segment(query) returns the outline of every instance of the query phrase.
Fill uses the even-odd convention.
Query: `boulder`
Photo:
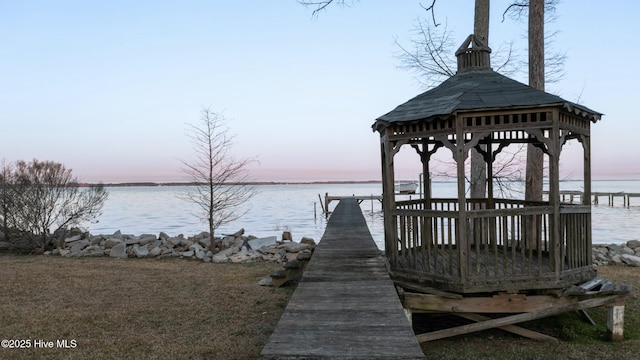
[[[104,252],[102,248],[98,245],[91,245],[87,247],[79,254],[79,255],[87,257],[100,257],[104,256]]]
[[[71,253],[75,253],[80,251],[84,249],[86,247],[90,245],[90,243],[88,240],[84,239],[85,240],[76,241],[72,242],[70,247],[69,249]]]
[[[195,253],[193,250],[188,250],[190,251],[185,251],[179,254],[182,256],[185,257],[193,257]]]
[[[183,238],[181,239],[180,240],[180,245],[186,248],[189,248],[190,246],[194,244],[195,243],[187,239]]]
[[[231,262],[236,263],[246,262],[253,261],[259,256],[256,252],[250,251],[246,252],[240,252],[236,254],[230,255],[228,258]]]
[[[623,257],[619,254],[615,254],[617,255],[612,256],[610,260],[612,262],[616,264],[621,264],[623,263],[622,258]]]
[[[269,246],[273,246],[277,245],[277,237],[275,236],[269,236],[271,237],[258,238],[250,240],[247,241],[247,243],[250,247],[251,249],[256,250]]]
[[[272,284],[272,278],[270,277],[265,277],[261,279],[260,279],[257,284],[260,286],[271,286]]]
[[[621,255],[621,260],[625,263],[631,266],[638,267],[640,267],[640,256],[637,256],[628,254],[625,254]]]
[[[196,259],[202,260],[206,257],[206,253],[204,249],[200,248],[201,249],[193,250],[195,251],[195,255]]]
[[[146,245],[135,244],[133,247],[133,253],[136,257],[141,258],[147,257],[149,254],[149,250]]]
[[[204,238],[200,238],[196,241],[204,248],[209,248],[211,245],[211,241],[210,237],[206,237]]]
[[[139,237],[131,235],[125,235],[124,238],[124,240],[127,245],[131,245],[138,244],[139,242]]]
[[[311,246],[307,244],[302,244],[293,242],[289,242],[278,246],[279,249],[283,249],[291,253],[296,253],[311,248]]]
[[[211,257],[211,261],[215,263],[222,263],[229,262],[229,260],[227,256],[228,254],[223,251],[216,254],[215,254]]]
[[[301,244],[305,244],[315,246],[316,244],[314,240],[314,239],[307,237],[303,237],[300,242]]]
[[[194,243],[189,246],[189,250],[192,250],[197,253],[198,251],[202,251],[205,249],[198,243]]]
[[[160,232],[158,236],[159,239],[162,240],[166,241],[167,240],[171,237],[170,236],[163,232]]]
[[[123,241],[116,245],[111,248],[109,254],[110,257],[125,258],[129,257],[128,256],[126,250],[126,243]]]
[[[241,229],[234,233],[232,236],[236,238],[239,237],[241,237],[244,233],[245,232],[244,228],[241,228]]]
[[[82,239],[82,234],[78,234],[64,239],[65,243],[70,243],[78,241]]]
[[[157,240],[156,236],[151,234],[144,234],[139,236],[139,244],[141,245],[145,245]]]
[[[285,262],[296,261],[299,253],[295,252],[285,252],[285,255],[281,258],[283,262]]]
[[[300,252],[296,254],[296,260],[303,261],[311,260],[310,259],[313,253],[309,250],[305,250]]]
[[[289,231],[283,231],[282,236],[282,241],[291,241],[293,240],[292,233]]]
[[[149,256],[151,257],[155,257],[161,255],[163,251],[161,247],[159,246],[154,246],[156,247],[152,247],[149,251]]]
[[[110,249],[119,244],[123,242],[123,240],[116,238],[107,238],[104,243],[104,248],[106,249]]]
[[[121,240],[123,240],[124,239],[122,234],[120,230],[117,230],[112,236],[115,238],[117,238]]]
[[[182,238],[178,237],[172,237],[167,239],[166,238],[166,243],[167,247],[172,248],[181,243]]]
[[[194,236],[195,241],[203,239],[210,238],[209,233],[205,231],[202,232]]]
[[[631,240],[626,243],[626,244],[629,248],[636,249],[640,248],[640,240]]]
[[[234,246],[241,246],[243,242],[243,241],[240,237],[226,236],[222,239],[222,240],[221,244],[222,248],[228,248]]]
[[[619,252],[621,254],[628,254],[633,255],[635,254],[634,250],[630,248],[625,245],[622,245]]]
[[[105,238],[101,235],[96,235],[98,236],[88,236],[89,240],[91,245],[97,245],[101,244],[104,239]]]
[[[155,247],[161,246],[162,245],[162,241],[158,239],[157,239],[145,245],[150,249],[151,249]]]

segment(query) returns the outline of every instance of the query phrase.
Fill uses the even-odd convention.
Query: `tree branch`
[[[432,20],[435,27],[437,27],[441,24],[437,23],[435,15],[435,6],[436,0],[433,0],[431,5],[428,7],[426,7],[420,3],[419,4],[425,11],[430,12],[431,12]]]
[[[317,17],[319,13],[326,9],[330,5],[334,3],[340,6],[348,6],[345,0],[335,0],[315,1],[311,1],[299,0],[298,3],[306,7],[315,7],[312,13],[312,17]],[[352,4],[354,1],[349,2]]]

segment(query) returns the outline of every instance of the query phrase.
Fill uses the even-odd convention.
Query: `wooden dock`
[[[322,201],[322,197],[318,194],[320,199],[323,212],[328,216],[331,212],[329,206],[333,201],[339,201],[346,196],[331,196],[327,193],[325,193],[324,202]],[[373,204],[374,200],[379,201],[377,202],[382,203],[382,199],[383,199],[382,195],[354,195],[350,196],[357,201],[360,205],[363,201],[367,200],[371,201],[373,209]]]
[[[261,354],[260,359],[421,359],[425,358],[401,304],[394,285],[389,276],[382,255],[375,245],[356,199],[350,196],[341,200],[330,217],[324,234],[283,314]]]

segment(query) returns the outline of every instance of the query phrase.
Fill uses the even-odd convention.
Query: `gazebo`
[[[380,136],[383,188],[383,206],[385,237],[385,251],[392,279],[404,288],[442,296],[446,299],[485,295],[490,298],[496,294],[531,294],[545,291],[557,293],[595,278],[591,250],[591,169],[590,126],[601,119],[601,114],[586,107],[533,88],[499,74],[491,69],[489,59],[490,49],[470,35],[457,52],[458,72],[438,86],[413,98],[377,119],[372,127]],[[532,144],[543,151],[547,163],[548,201],[537,201],[495,197],[493,181],[493,162],[503,149],[511,144]],[[431,157],[438,151],[449,151],[457,167],[457,198],[440,198],[432,194],[429,181],[423,181],[422,198],[405,201],[396,200],[395,193],[394,157],[403,146],[413,147],[420,156],[423,174],[429,174]],[[584,191],[581,204],[563,203],[560,196],[560,154],[567,142],[580,142],[583,151]],[[468,198],[466,194],[467,183],[465,175],[471,149],[476,149],[486,162],[487,179],[486,198]],[[434,310],[428,305],[422,310]]]

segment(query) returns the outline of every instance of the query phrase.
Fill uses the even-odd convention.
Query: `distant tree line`
[[[102,207],[109,195],[102,184],[80,187],[77,178],[73,177],[72,170],[59,163],[51,161],[40,161],[35,159],[29,162],[20,160],[12,164],[3,161],[0,170],[0,242],[11,251],[26,253],[47,251],[55,247],[55,241],[64,230],[82,223],[94,221],[101,213]]]

